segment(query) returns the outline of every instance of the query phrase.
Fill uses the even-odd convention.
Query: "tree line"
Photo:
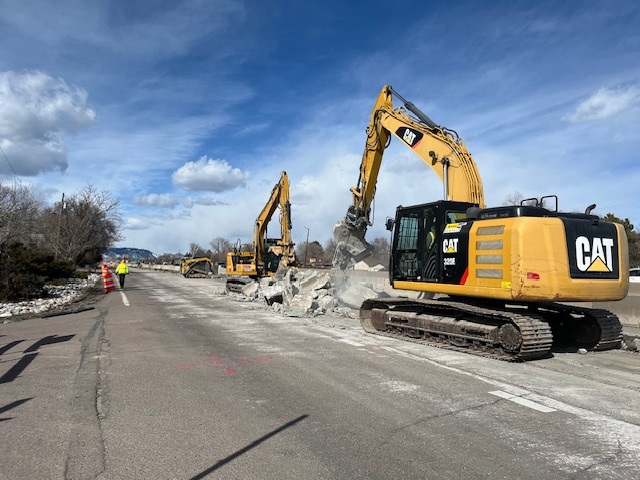
[[[182,257],[207,257],[215,263],[225,263],[227,253],[237,248],[237,244],[223,237],[215,237],[209,244],[210,248],[205,249],[197,243],[189,243],[188,251],[185,255],[165,253],[156,258],[159,263],[178,263]],[[335,239],[330,239],[323,245],[318,241],[301,242],[295,246],[295,253],[298,264],[307,265],[331,265],[336,247]],[[373,254],[365,260],[371,265],[380,264],[386,267],[389,262],[389,240],[383,237],[377,237],[372,240]]]
[[[104,250],[121,238],[122,219],[119,210],[119,202],[108,192],[99,190],[90,185],[69,196],[62,195],[59,201],[50,206],[46,206],[44,200],[29,186],[20,183],[11,185],[0,182],[0,300],[22,300],[42,295],[43,282],[58,278],[66,279],[73,275],[76,267],[100,262]]]

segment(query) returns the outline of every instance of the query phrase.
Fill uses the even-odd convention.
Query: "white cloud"
[[[179,201],[176,195],[170,194],[149,194],[147,195],[139,195],[134,198],[133,203],[140,206],[165,207],[173,207],[177,205]]]
[[[231,167],[226,161],[213,159],[203,156],[196,162],[188,162],[177,170],[172,175],[172,180],[174,184],[190,191],[209,191],[219,193],[234,189],[238,187],[244,187],[250,175],[240,169]]]
[[[86,106],[87,94],[83,89],[68,85],[63,79],[56,79],[37,71],[19,73],[8,71],[0,73],[0,143],[9,161],[11,167],[5,162],[0,162],[0,173],[9,173],[13,169],[17,175],[34,176],[42,172],[53,171],[64,172],[68,167],[65,137],[89,126],[95,119],[96,113]]]
[[[587,99],[580,103],[574,112],[566,116],[565,119],[574,122],[582,122],[596,120],[601,120],[612,117],[636,104],[640,103],[640,87],[632,86],[613,89],[609,89],[603,88]]]
[[[137,218],[127,218],[125,221],[124,230],[147,230],[152,227],[148,221]]]

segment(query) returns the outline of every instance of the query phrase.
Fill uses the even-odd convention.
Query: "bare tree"
[[[215,237],[210,243],[212,250],[212,261],[217,262],[224,262],[226,258],[227,253],[233,250],[233,243],[227,239],[222,237]]]
[[[522,193],[521,193],[517,190],[512,193],[507,195],[502,205],[504,206],[519,205],[521,204],[521,201],[525,198]]]
[[[25,244],[37,243],[37,234],[40,233],[38,219],[43,208],[43,203],[41,199],[37,197],[31,187],[20,185],[9,186],[5,185],[0,182],[0,251],[10,243],[18,241]]]
[[[58,258],[71,260],[74,264],[82,264],[88,254],[92,260],[99,256],[100,252],[122,238],[120,231],[122,220],[119,211],[119,201],[106,191],[99,191],[94,187],[89,185],[77,193],[55,204],[44,212],[42,216],[45,237],[48,243],[53,246],[53,250]]]
[[[372,242],[373,250],[372,254],[370,258],[374,261],[379,263],[385,266],[389,264],[389,256],[390,248],[388,239],[384,237],[375,237]]]
[[[298,243],[295,249],[295,253],[297,260],[303,263],[322,262],[324,257],[324,249],[318,241],[310,241],[307,245],[306,241],[299,244]]]
[[[197,243],[190,243],[189,246],[189,252],[190,256],[194,258],[199,257],[203,257],[207,256],[206,251]]]
[[[330,263],[333,261],[333,257],[336,249],[337,243],[334,238],[330,238],[325,245],[324,249],[323,262],[326,263]]]

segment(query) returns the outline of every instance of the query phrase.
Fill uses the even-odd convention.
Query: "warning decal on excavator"
[[[462,222],[458,223],[451,223],[446,225],[444,230],[443,232],[444,234],[448,234],[457,233],[461,231],[463,227],[468,223],[466,222]]]
[[[405,142],[405,143],[412,148],[416,147],[423,138],[423,133],[413,129],[406,127],[401,127],[396,130],[395,134]]]

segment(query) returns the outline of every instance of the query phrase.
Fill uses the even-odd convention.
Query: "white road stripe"
[[[347,339],[339,339],[339,341],[346,343],[353,346],[359,347],[363,347],[366,345]]]
[[[123,304],[128,307],[129,306],[130,306],[128,299],[125,293],[121,290],[119,292],[122,298]]]
[[[548,413],[556,411],[556,410],[537,403],[520,397],[506,392],[500,391],[493,391],[488,393],[505,399],[521,405],[544,413]]]

